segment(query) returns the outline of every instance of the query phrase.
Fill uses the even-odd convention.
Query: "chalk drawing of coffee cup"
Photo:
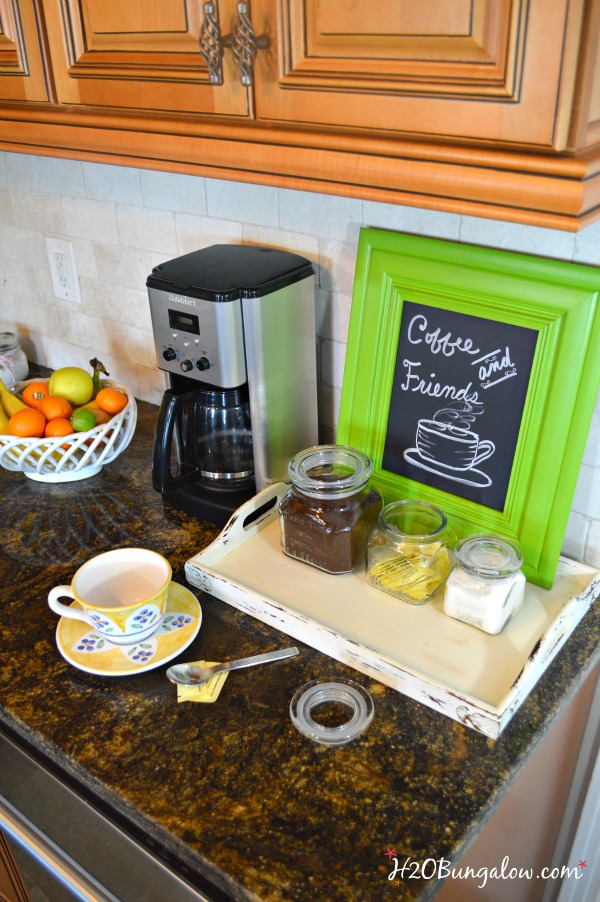
[[[492,455],[496,449],[494,443],[488,440],[481,440],[477,433],[467,428],[459,428],[455,425],[431,419],[420,419],[418,423],[416,439],[416,449],[419,456],[423,461],[457,471],[467,471],[477,466]]]

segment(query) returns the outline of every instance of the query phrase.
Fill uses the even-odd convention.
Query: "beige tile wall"
[[[154,265],[197,248],[223,242],[263,244],[290,250],[310,258],[317,267],[317,327],[319,350],[319,415],[323,440],[334,439],[340,398],[358,235],[362,225],[454,240],[600,266],[600,222],[576,234],[418,209],[304,192],[106,165],[0,152],[0,321],[16,324],[30,359],[54,368],[68,363],[87,367],[90,358],[98,355],[114,378],[132,387],[137,396],[158,404],[164,383],[156,365],[145,281]],[[568,554],[600,568],[600,403],[597,404],[563,549]],[[54,298],[44,237],[62,238],[73,243],[82,296],[81,305]]]

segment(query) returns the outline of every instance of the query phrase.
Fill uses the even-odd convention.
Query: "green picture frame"
[[[600,268],[377,229],[363,228],[360,234],[336,442],[362,449],[373,461],[373,483],[387,503],[404,498],[418,498],[441,507],[458,536],[479,532],[491,532],[514,538],[522,548],[526,579],[542,587],[551,588],[563,541],[590,424],[600,385]],[[466,471],[468,478],[456,483],[446,461],[440,479],[427,468],[390,465],[390,425],[403,421],[406,403],[406,422],[417,416],[415,387],[401,371],[410,369],[411,361],[399,356],[399,343],[411,338],[403,312],[420,311],[421,341],[415,352],[422,354],[435,347],[430,336],[448,334],[421,324],[451,318],[465,334],[481,325],[484,334],[498,335],[496,352],[506,346],[506,357],[511,356],[504,333],[535,337],[529,363],[521,368],[522,395],[519,410],[508,407],[519,379],[494,388],[485,398],[505,398],[501,416],[487,416],[490,423],[504,420],[507,434],[515,436],[509,452],[495,454],[499,464],[509,459],[505,492],[493,506],[463,492],[475,468]],[[432,374],[444,389],[444,354],[438,354]],[[453,346],[469,353],[486,351],[464,337]],[[422,403],[431,405],[430,399],[423,394]],[[477,397],[472,385],[467,396]],[[401,461],[399,450],[391,459]]]

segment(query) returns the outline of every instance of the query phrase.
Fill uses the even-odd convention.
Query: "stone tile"
[[[590,524],[586,547],[585,562],[591,566],[600,569],[600,519],[593,519]]]
[[[82,168],[82,164],[78,161],[51,157],[37,156],[32,158],[31,163],[34,190],[41,192],[60,196],[79,197],[85,196]]]
[[[509,223],[475,217],[462,216],[461,221],[459,238],[462,243],[467,243],[531,255],[566,261],[570,261],[573,256],[575,241],[573,233],[515,223]]]
[[[133,205],[143,203],[139,170],[130,167],[82,162],[82,169],[85,194],[90,199]]]
[[[56,196],[13,192],[13,201],[16,225],[20,227],[30,229],[51,237],[65,237],[66,224],[61,199]]]
[[[561,552],[566,556],[579,561],[584,561],[586,546],[589,530],[589,519],[572,511],[569,517]]]
[[[243,243],[252,245],[277,248],[305,257],[318,267],[319,251],[319,243],[317,238],[297,232],[283,231],[281,229],[255,225],[243,224],[242,231]]]
[[[15,221],[15,216],[11,192],[6,188],[0,187],[0,222],[7,224],[14,225]]]
[[[126,249],[116,245],[97,243],[94,248],[96,260],[98,280],[104,284],[106,293],[112,290],[110,286],[121,286],[125,288],[138,289],[146,284],[146,280],[152,269],[152,258],[149,252],[140,250]]]
[[[116,209],[116,213],[119,243],[123,246],[148,251],[160,252],[166,255],[176,255],[178,251],[175,222],[175,216],[172,212],[142,207],[118,205]]]
[[[322,239],[319,242],[319,286],[323,289],[352,296],[356,267],[357,247],[357,241],[344,242]]]
[[[242,224],[232,221],[214,220],[210,218],[177,213],[176,218],[176,223],[178,247],[178,254],[190,253],[194,251],[220,243],[230,243],[237,244],[242,243]],[[169,259],[167,254],[162,259]]]
[[[579,475],[572,505],[572,511],[591,518],[597,517],[600,510],[600,468],[595,468],[584,464],[581,468]]]
[[[362,220],[365,227],[385,229],[400,232],[454,240],[458,240],[460,227],[460,217],[456,214],[401,205],[387,204],[365,201],[363,205],[363,215]]]
[[[116,211],[114,203],[83,198],[74,198],[64,197],[63,206],[66,235],[81,239],[87,239],[97,242],[119,243],[119,237],[116,220]]]
[[[327,340],[320,340],[320,373],[321,381],[325,383],[333,386],[341,390],[343,381],[346,346],[340,342]]]
[[[362,201],[330,195],[321,195],[289,189],[279,189],[279,224],[284,230],[298,232],[325,238],[356,243],[362,219]]]
[[[141,170],[140,175],[142,197],[145,205],[152,208],[168,210],[176,213],[183,212],[199,215],[205,215],[207,211],[205,181],[202,177],[148,170]]]
[[[578,262],[595,266],[600,266],[600,221],[597,221],[575,234],[573,260]]]
[[[352,299],[346,295],[338,294],[317,289],[315,296],[316,322],[316,332],[321,338],[335,340],[345,345],[347,341]]]
[[[234,220],[243,223],[274,227],[278,225],[278,189],[266,186],[254,185],[241,182],[230,182],[214,179],[205,179],[208,216],[218,219]]]

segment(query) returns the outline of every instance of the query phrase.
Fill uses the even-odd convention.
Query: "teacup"
[[[451,424],[429,419],[421,419],[418,423],[416,440],[417,452],[421,458],[431,463],[435,463],[454,470],[464,471],[472,468],[491,456],[495,450],[495,446],[493,442],[486,440],[481,440],[478,434],[471,430],[457,427]]]
[[[145,640],[158,629],[165,611],[172,571],[169,562],[161,555],[151,550],[135,548],[123,548],[106,552],[92,558],[82,565],[73,576],[70,586],[63,585],[53,588],[48,595],[48,604],[54,612],[64,617],[80,620],[90,625],[103,637],[115,644],[126,645]],[[72,597],[78,605],[68,606],[58,600],[62,596]]]

